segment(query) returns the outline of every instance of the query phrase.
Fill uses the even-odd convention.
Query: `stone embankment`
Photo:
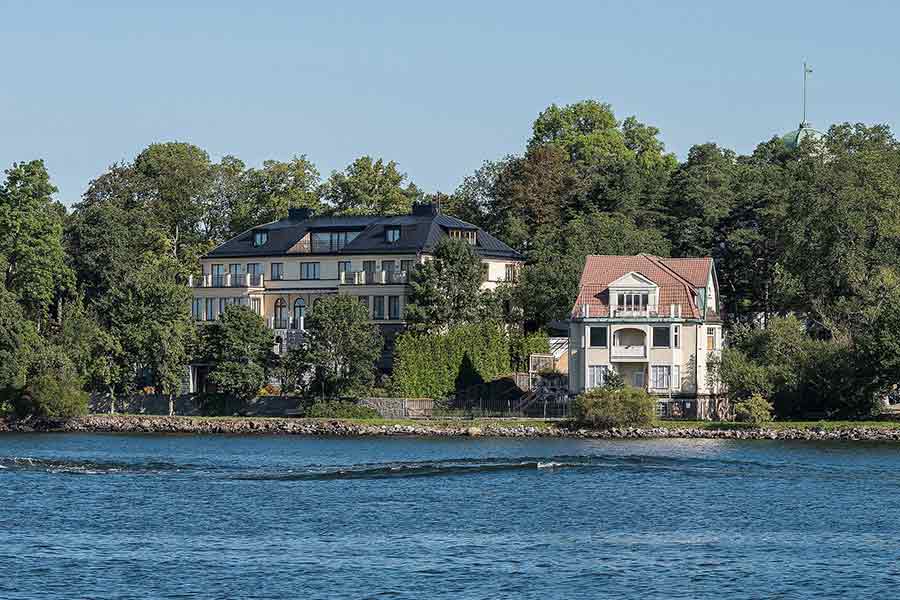
[[[0,432],[78,432],[111,433],[225,434],[229,435],[268,434],[334,436],[424,436],[447,437],[471,436],[512,437],[557,437],[603,439],[649,439],[658,438],[727,439],[900,441],[900,429],[859,426],[828,430],[822,427],[737,429],[712,429],[671,426],[644,428],[627,428],[604,430],[592,430],[550,425],[537,427],[512,421],[471,422],[461,421],[425,421],[421,423],[375,424],[349,421],[281,418],[230,418],[176,417],[125,415],[91,415],[64,421],[0,421]]]

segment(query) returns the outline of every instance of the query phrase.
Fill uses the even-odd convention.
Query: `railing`
[[[301,317],[300,319],[276,319],[273,317],[269,317],[267,321],[269,329],[286,330],[292,330],[301,331],[305,330],[305,317]]]
[[[646,358],[647,352],[645,345],[612,345],[611,357],[615,358]]]
[[[408,275],[406,271],[344,271],[340,273],[340,283],[343,285],[364,285],[387,284],[406,284],[408,281]]]
[[[613,311],[613,317],[642,317],[646,318],[659,316],[657,306],[636,307],[618,306]]]
[[[219,275],[204,274],[195,278],[192,274],[188,280],[188,286],[192,288],[240,288],[263,287],[265,277],[261,274],[229,274]]]

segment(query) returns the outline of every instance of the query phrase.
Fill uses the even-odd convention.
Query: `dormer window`
[[[268,240],[268,231],[255,231],[253,237],[253,247],[260,247],[266,244]]]
[[[387,227],[385,230],[385,238],[387,243],[394,243],[399,241],[401,237],[401,231],[400,227]]]
[[[466,241],[469,245],[476,245],[476,241],[477,239],[475,230],[450,229],[448,234],[451,239],[458,239]]]

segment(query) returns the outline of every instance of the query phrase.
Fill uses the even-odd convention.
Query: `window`
[[[283,280],[283,263],[271,263],[271,280]]]
[[[268,240],[268,231],[255,231],[253,237],[253,247],[260,247],[266,244]]]
[[[221,264],[212,264],[211,267],[211,271],[212,287],[223,287],[225,278],[224,275],[224,266]]]
[[[717,349],[716,342],[716,329],[711,327],[706,329],[707,339],[707,350],[713,351]]]
[[[261,309],[261,302],[260,298],[250,298],[250,306],[252,311],[260,316],[262,314]]]
[[[247,271],[251,276],[251,285],[255,285],[259,283],[259,279],[262,274],[262,263],[249,263],[247,266]]]
[[[389,319],[394,320],[400,320],[400,296],[388,296],[389,314]]]
[[[506,281],[514,282],[518,280],[518,270],[517,265],[513,264],[505,264],[505,271]]]
[[[372,260],[364,260],[363,263],[363,271],[368,272],[375,272],[376,268],[376,261]]]
[[[287,318],[287,308],[285,300],[281,298],[278,298],[275,303],[274,308],[274,329],[285,329],[288,327]]]
[[[352,271],[352,261],[339,261],[337,267],[338,265],[338,274],[339,280],[343,281],[349,279],[349,276]]]
[[[680,348],[680,325],[673,325],[673,348]]]
[[[589,377],[588,386],[589,388],[600,387],[606,383],[610,370],[609,365],[594,365],[589,367]]]
[[[652,345],[657,348],[664,347],[670,347],[670,330],[669,326],[664,326],[660,327],[652,327]]]
[[[601,348],[607,347],[608,333],[607,327],[590,327],[590,347]]]
[[[475,230],[468,230],[452,229],[447,233],[451,239],[458,239],[463,240],[472,245],[476,245],[477,236]]]
[[[672,365],[672,376],[671,389],[674,391],[681,391],[681,386],[680,365]]]
[[[373,296],[373,319],[378,320],[383,320],[385,315],[385,311],[384,296]]]
[[[617,311],[634,312],[647,312],[649,305],[649,292],[625,292],[617,294],[617,301]]]
[[[205,298],[205,317],[208,322],[214,320],[214,298]]]
[[[336,231],[334,232],[313,232],[311,235],[311,251],[316,253],[323,252],[335,252],[340,250],[356,238],[358,232],[351,231]]]
[[[401,265],[400,270],[405,273],[409,274],[413,268],[413,260],[401,260],[400,265]]]
[[[203,320],[203,303],[201,298],[194,298],[192,302],[192,316],[195,320],[199,321]]]
[[[304,329],[305,309],[305,302],[303,298],[299,298],[295,300],[293,307],[293,328],[298,329]]]
[[[668,390],[671,385],[671,367],[667,365],[655,365],[651,367],[651,388],[658,390]]]
[[[401,236],[401,231],[400,227],[387,227],[385,230],[386,241],[389,243],[394,243],[400,240]]]
[[[301,279],[306,280],[314,280],[320,278],[320,263],[316,262],[312,262],[308,263],[301,263]]]
[[[219,298],[218,309],[218,313],[220,317],[223,315],[228,304],[228,299],[226,298]]]
[[[242,272],[242,265],[240,264],[229,264],[229,273],[233,276],[240,275]]]
[[[382,264],[382,270],[390,273],[396,271],[397,266],[397,262],[394,260],[383,260],[381,264]]]

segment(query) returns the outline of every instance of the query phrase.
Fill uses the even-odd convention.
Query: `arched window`
[[[303,325],[305,316],[305,302],[303,298],[299,298],[295,300],[293,308],[293,329],[304,329]]]
[[[278,298],[275,303],[274,308],[274,329],[285,329],[288,327],[287,320],[287,308],[285,300],[281,298]]]

